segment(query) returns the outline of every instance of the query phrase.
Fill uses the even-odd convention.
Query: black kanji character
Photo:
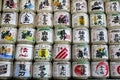
[[[26,13],[24,17],[24,19],[23,23],[29,23],[30,19],[30,16]]]
[[[41,40],[46,41],[48,40],[48,36],[47,38],[48,32],[44,31],[43,33],[42,31],[42,36]]]
[[[61,32],[60,30],[60,38],[61,40],[65,40],[66,38],[66,34],[68,34],[64,31],[66,30],[62,30]]]
[[[41,74],[38,74],[42,79],[47,73],[44,72],[46,69],[44,65],[39,67],[40,73]]]
[[[80,40],[85,40],[85,32],[83,31],[79,31],[78,35],[80,36],[77,38],[80,38]]]
[[[101,40],[99,41],[104,40],[104,32],[102,30],[99,34],[99,40]]]
[[[25,74],[26,68],[25,70],[26,65],[24,64],[20,64],[19,66],[20,68],[18,77],[19,76],[24,76]]]
[[[119,42],[120,38],[118,34],[115,34],[114,40],[116,41],[114,42]]]
[[[4,22],[9,24],[9,23],[11,19],[11,15],[10,14],[6,14],[4,18]]]
[[[65,75],[66,71],[64,66],[62,66],[60,71],[60,75]]]
[[[46,20],[47,15],[43,15],[43,24],[46,25],[47,23],[47,18]]]

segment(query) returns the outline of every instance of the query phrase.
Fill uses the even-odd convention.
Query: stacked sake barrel
[[[35,17],[35,1],[32,0],[13,0],[18,2],[19,1],[19,13],[18,30],[17,41],[16,48],[15,57],[14,68],[14,72],[13,77],[16,79],[28,79],[32,78],[32,68],[33,52],[35,40],[35,21],[34,23]]]
[[[48,79],[52,77],[52,66],[51,62],[52,58],[52,53],[53,47],[52,49],[53,39],[53,35],[54,37],[53,32],[53,9],[52,4],[53,6],[53,1],[51,0],[36,0],[36,5],[36,9],[37,13],[35,22],[36,28],[37,28],[35,38],[36,36],[36,44],[34,50],[34,61],[35,61],[33,65],[33,78],[38,79]],[[34,1],[35,1],[35,0],[32,0]]]
[[[71,36],[73,36],[72,40],[73,38],[72,53],[72,77],[75,78],[82,79],[86,79],[90,77],[90,61],[89,63],[90,57],[90,51],[89,40],[90,42],[89,37],[89,18],[87,12],[88,7],[87,5],[87,1],[85,0],[71,0],[72,2],[71,6],[72,20],[73,35]]]
[[[11,2],[10,6],[8,2],[10,1],[4,0],[5,1],[0,0],[0,5],[2,8],[0,10],[2,9],[1,23],[0,30],[0,78],[2,79],[11,78],[13,74],[12,71],[13,73],[13,61],[15,56],[14,55],[15,51],[15,47],[17,36],[17,29],[18,13],[19,9],[18,8],[18,3],[20,2],[16,1],[15,2],[11,0]]]
[[[54,0],[53,6],[54,10],[54,23],[53,21],[54,25],[54,42],[55,44],[53,46],[53,78],[56,79],[67,79],[71,77],[71,61],[70,63],[71,57],[71,40],[72,38],[71,33],[72,35],[71,31],[72,33],[71,28],[71,23],[70,8],[70,0]]]
[[[120,61],[119,63],[120,59],[119,57],[120,51],[120,1],[118,0],[109,0],[111,1],[107,1],[106,4],[107,22],[108,20],[107,24],[108,32],[109,45],[109,49],[110,63],[110,74],[112,78],[120,78],[120,71],[119,73],[120,65]]]
[[[89,8],[90,20],[91,36],[91,60],[92,58],[91,65],[91,77],[94,78],[105,78],[109,77],[109,72],[108,57],[108,45],[107,47],[108,39],[107,32],[106,25],[107,27],[106,19],[105,8],[104,1],[102,0],[89,0],[89,5],[88,3]]]

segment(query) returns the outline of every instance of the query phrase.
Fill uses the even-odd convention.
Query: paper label
[[[108,77],[109,75],[109,67],[107,62],[92,62],[92,76],[99,77]]]
[[[1,40],[5,41],[3,40],[7,41],[14,42],[16,41],[16,29],[14,28],[1,28],[0,31],[1,36],[0,34],[1,38]]]
[[[73,29],[73,42],[84,43],[85,42],[89,43],[89,34],[88,29],[83,29],[75,28],[77,29]]]
[[[120,43],[120,30],[118,29],[113,29],[115,30],[110,30],[109,33],[109,42],[112,43]]]
[[[107,45],[92,45],[92,59],[102,59],[100,60],[104,59],[108,59],[108,49]]]
[[[38,10],[42,10],[40,11],[44,10],[43,11],[45,10],[50,11],[48,10],[52,11],[52,0],[38,0],[38,7],[37,5]]]
[[[23,41],[29,41],[34,42],[35,40],[34,36],[35,32],[35,30],[33,29],[21,28],[20,30],[19,28],[18,36],[18,40]]]
[[[17,10],[18,8],[18,4],[17,6],[18,0],[4,0],[3,6],[3,10],[6,9],[10,9]]]
[[[15,13],[3,13],[2,16],[3,14],[2,19],[2,24],[1,22],[2,26],[4,24],[17,25],[17,15],[16,17],[17,13],[13,12]]]
[[[88,15],[86,14],[79,13],[81,14],[73,14],[72,19],[72,25],[73,27],[76,26],[74,27],[79,26],[89,26],[88,19]]]
[[[53,24],[52,25],[52,20],[53,18],[51,13],[40,13],[38,14],[38,18],[37,25],[40,26],[52,26]]]
[[[87,4],[85,0],[74,0],[76,1],[72,2],[72,12],[87,12]]]
[[[54,25],[70,25],[70,14],[66,12],[56,12],[54,15]]]
[[[53,75],[56,77],[70,77],[71,76],[71,72],[70,63],[68,62],[63,63],[55,62],[53,64]]]
[[[105,14],[101,14],[97,13],[99,14],[95,13],[97,14],[91,14],[90,17],[91,23],[90,21],[90,26],[102,26],[106,27],[106,18]]]
[[[17,77],[31,77],[32,73],[31,75],[31,67],[32,69],[31,64],[30,62],[16,62],[15,66],[15,70],[14,75]]]
[[[108,15],[108,18],[107,16],[108,19],[107,18],[108,23],[108,24],[110,27],[113,26],[120,26],[120,14],[111,14],[113,15]]]
[[[54,59],[60,59],[65,60],[66,59],[70,59],[71,55],[70,45],[60,44],[55,44],[54,47],[54,54],[53,55]]]
[[[110,45],[109,48],[110,57],[111,61],[113,59],[120,59],[120,46],[118,45]]]
[[[53,42],[53,30],[49,28],[39,28],[36,34],[36,41],[39,42],[51,42],[49,43]]]
[[[54,11],[59,10],[69,10],[70,8],[70,0],[54,0]]]
[[[51,52],[52,54],[52,47],[50,45],[46,45],[40,44],[42,45],[37,45],[35,46],[34,59],[37,60],[50,60],[52,56]]]
[[[16,53],[16,57],[15,55],[16,59],[26,59],[31,60],[32,59],[33,49],[32,47],[22,46],[17,46]]]
[[[76,77],[89,77],[90,75],[90,66],[88,62],[87,64],[83,62],[84,63],[79,63],[73,62],[73,69],[72,73],[73,71],[73,76]]]
[[[27,9],[34,10],[35,8],[35,0],[21,0],[21,8],[23,9]]]
[[[74,45],[73,48],[73,53],[72,51],[73,59],[89,59],[90,58],[90,54],[89,47],[88,45],[81,46],[83,45]]]
[[[71,41],[71,30],[72,29],[68,28],[63,29],[65,28],[62,29],[57,29],[59,28],[55,29],[55,41]]]
[[[107,42],[108,40],[107,36],[107,32],[106,29],[92,29],[91,33],[92,31],[91,37],[91,41],[94,42]]]
[[[33,24],[34,22],[34,15],[30,12],[26,12],[22,13],[22,14],[20,18],[20,23],[23,24]]]
[[[104,4],[102,0],[93,0],[91,1],[90,2],[90,9],[89,7],[90,11],[104,11]]]
[[[13,51],[13,45],[10,45],[0,44],[0,58],[13,59],[14,57],[13,53],[14,49]]]
[[[49,63],[43,62],[45,63],[37,63],[37,61],[34,65],[33,70],[33,77],[36,78],[47,78],[52,77],[51,73],[52,74],[51,68],[51,64]]]
[[[12,68],[11,62],[2,62],[4,63],[0,62],[0,77],[6,76],[4,77],[10,77],[11,75],[11,66]]]

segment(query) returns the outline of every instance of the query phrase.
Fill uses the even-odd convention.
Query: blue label
[[[8,54],[10,53],[0,53],[0,58],[7,58],[11,59],[15,56]]]
[[[25,64],[17,64],[15,68],[15,76],[22,77],[30,77],[30,69],[28,68],[27,67]]]

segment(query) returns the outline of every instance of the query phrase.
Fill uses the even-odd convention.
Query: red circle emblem
[[[118,66],[117,69],[118,74],[120,74],[120,66]]]

